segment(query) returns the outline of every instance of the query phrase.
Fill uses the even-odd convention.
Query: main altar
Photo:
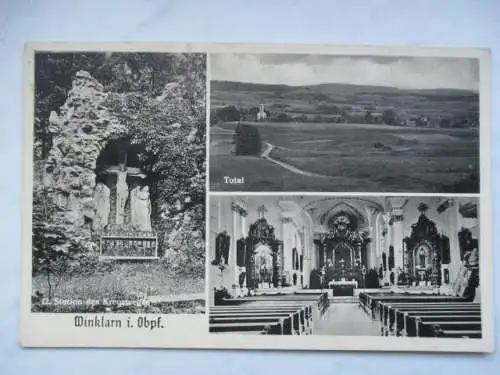
[[[357,230],[357,224],[354,219],[343,213],[338,213],[329,223],[329,227],[327,232],[321,233],[315,241],[319,257],[319,266],[323,275],[323,287],[333,288],[335,295],[353,295],[355,288],[362,284],[363,276],[362,272],[364,264],[366,264],[366,246],[369,241],[369,233],[363,230]]]

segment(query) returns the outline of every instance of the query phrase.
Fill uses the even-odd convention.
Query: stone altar
[[[358,283],[354,280],[350,281],[342,280],[338,281],[330,281],[328,285],[332,288],[333,296],[354,296],[354,289],[358,288]]]

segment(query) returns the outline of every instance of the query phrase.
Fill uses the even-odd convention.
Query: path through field
[[[306,176],[323,178],[332,179],[333,177],[325,175],[315,173],[302,170],[291,165],[278,160],[274,159],[270,156],[270,152],[272,151],[275,146],[265,141],[265,148],[261,155],[262,158],[272,162],[284,168],[293,173],[294,173]]]

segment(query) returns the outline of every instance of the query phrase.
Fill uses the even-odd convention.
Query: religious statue
[[[425,253],[423,249],[422,248],[419,252],[420,268],[425,268],[426,264],[426,258]]]
[[[215,258],[212,262],[212,265],[219,265],[223,263],[228,266],[229,259],[230,237],[227,231],[228,230],[224,230],[216,236],[216,251]]]
[[[109,219],[110,207],[110,189],[106,185],[102,183],[98,183],[95,188],[94,195],[95,219],[95,229],[105,227],[108,223]]]
[[[117,173],[116,196],[116,224],[124,224],[125,218],[125,205],[128,198],[129,192],[128,186],[126,181],[127,173],[125,167],[121,166],[120,170]]]
[[[133,189],[130,194],[130,206],[131,222],[134,227],[138,230],[147,231],[151,231],[151,204],[149,192],[149,188],[146,184],[145,186],[138,186]]]

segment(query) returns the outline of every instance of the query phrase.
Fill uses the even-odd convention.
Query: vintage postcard
[[[23,270],[21,344],[30,347],[133,347],[238,349],[490,352],[494,350],[492,222],[490,152],[491,117],[490,56],[488,50],[448,48],[252,44],[125,43],[31,43],[26,46],[23,211]]]

